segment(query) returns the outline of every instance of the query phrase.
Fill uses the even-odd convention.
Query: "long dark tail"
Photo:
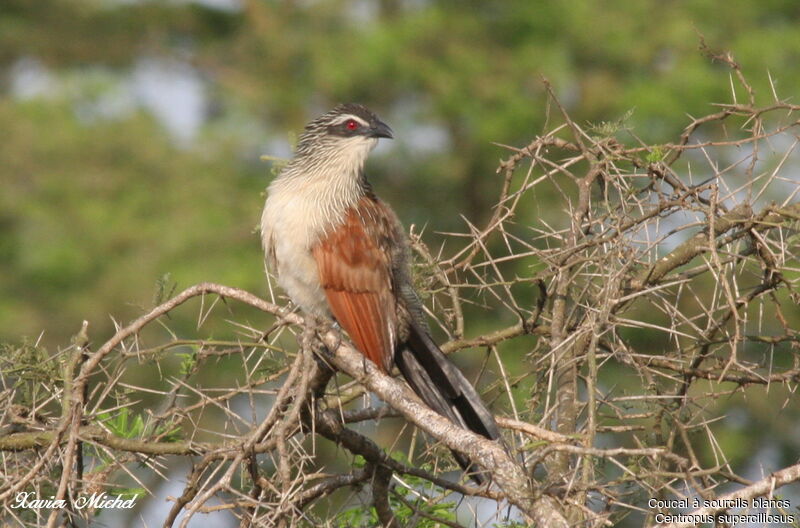
[[[454,423],[490,439],[497,439],[500,435],[494,418],[474,388],[461,372],[442,352],[422,325],[412,321],[408,340],[397,349],[395,356],[395,361],[399,369],[415,393],[431,408],[449,419]],[[454,458],[476,483],[483,484],[487,478],[466,456],[453,450]]]

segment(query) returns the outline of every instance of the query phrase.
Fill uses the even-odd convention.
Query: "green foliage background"
[[[792,1],[713,2],[632,2],[439,1],[227,2],[222,10],[212,2],[119,2],[112,0],[5,0],[0,8],[0,68],[5,76],[0,105],[0,340],[15,341],[26,335],[59,347],[88,318],[95,340],[113,330],[110,316],[125,321],[152,303],[156,280],[167,272],[181,287],[206,279],[265,293],[259,244],[255,229],[270,171],[259,154],[287,154],[290,137],[313,115],[340,101],[361,101],[375,108],[397,131],[398,140],[378,152],[370,168],[377,189],[397,208],[406,223],[428,224],[429,232],[464,228],[459,213],[474,221],[485,215],[499,184],[493,170],[505,151],[492,142],[520,146],[541,130],[547,116],[541,78],[549,78],[573,117],[580,122],[614,121],[633,109],[629,123],[643,139],[668,142],[692,115],[710,111],[709,102],[727,100],[727,71],[698,53],[699,34],[714,48],[733,50],[760,94],[769,95],[768,70],[781,90],[800,82],[800,5]],[[142,59],[168,59],[193,69],[204,81],[207,108],[203,126],[191,144],[179,145],[141,104],[117,115],[86,117],[85,112],[126,87],[132,70]],[[56,80],[50,92],[40,97],[16,98],[11,91],[13,66],[23,59],[38,61]]]
[[[494,143],[522,146],[543,129],[548,117],[542,78],[548,78],[573,118],[582,124],[617,120],[630,113],[626,125],[645,141],[672,142],[691,116],[712,111],[710,103],[730,100],[729,70],[699,53],[700,35],[714,49],[733,51],[763,103],[771,98],[770,75],[782,96],[791,96],[800,82],[800,4],[794,0],[711,1],[454,1],[450,0],[169,2],[100,0],[4,0],[0,6],[0,315],[0,343],[41,339],[51,350],[65,346],[87,318],[94,343],[112,334],[115,320],[125,322],[153,305],[158,283],[167,274],[180,288],[202,281],[220,282],[266,295],[257,225],[271,166],[259,160],[260,154],[288,155],[292,138],[309,118],[339,102],[360,101],[375,109],[395,130],[397,139],[377,151],[369,166],[373,183],[407,224],[427,225],[426,241],[435,248],[444,240],[435,232],[464,229],[462,215],[474,222],[486,217],[499,184],[495,165],[509,152]],[[192,72],[202,83],[205,102],[203,125],[189,143],[175,138],[131,90],[132,73],[143,60],[160,61]],[[35,97],[20,97],[14,74],[31,61],[49,73],[50,88]],[[176,317],[170,324],[178,333],[193,331],[195,319]],[[103,111],[106,103],[121,100],[131,103],[121,111]],[[471,319],[472,328],[491,327],[495,321]]]
[[[97,339],[113,329],[109,315],[124,321],[151,304],[157,279],[167,272],[182,287],[201,280],[217,281],[264,293],[259,242],[254,232],[270,167],[257,159],[275,144],[284,146],[310,116],[340,101],[361,101],[373,107],[397,130],[398,141],[380,151],[370,167],[375,184],[408,223],[426,223],[433,231],[463,228],[459,213],[477,221],[485,214],[496,189],[495,164],[506,152],[491,142],[520,146],[542,129],[547,113],[541,78],[549,78],[576,121],[613,121],[633,109],[630,125],[647,140],[669,141],[686,122],[686,114],[698,115],[728,96],[727,71],[698,53],[699,33],[715,48],[733,50],[760,94],[769,94],[767,70],[782,89],[800,83],[800,5],[793,1],[701,2],[545,2],[515,1],[463,2],[434,1],[232,2],[233,9],[192,2],[43,1],[5,0],[0,8],[0,67],[6,77],[0,102],[0,340],[13,341],[45,331],[44,342],[61,347],[87,318]],[[83,118],[79,109],[96,105],[124,88],[132,70],[142,58],[169,59],[194,69],[203,79],[207,101],[206,120],[193,142],[180,146],[141,104],[118,116]],[[11,96],[11,68],[22,59],[38,61],[57,81],[46,96],[25,99]],[[432,129],[441,148],[422,148]]]

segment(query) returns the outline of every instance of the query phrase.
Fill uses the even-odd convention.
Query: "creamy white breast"
[[[358,164],[343,165],[336,160],[331,163],[312,167],[303,167],[290,164],[269,186],[268,195],[261,219],[261,233],[268,266],[277,277],[278,283],[302,310],[320,316],[330,316],[326,299],[320,283],[317,266],[311,250],[327,232],[342,223],[346,211],[355,204],[364,192],[358,175],[363,166],[363,160]],[[326,167],[338,167],[335,172]],[[363,154],[364,159],[368,151],[368,147]]]

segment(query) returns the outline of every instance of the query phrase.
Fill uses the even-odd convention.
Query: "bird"
[[[348,334],[356,349],[385,373],[391,373],[395,365],[411,388],[429,407],[455,424],[494,441],[500,437],[494,417],[469,381],[441,350],[432,337],[422,306],[411,279],[409,244],[400,220],[390,206],[376,195],[366,176],[365,162],[380,138],[393,139],[393,130],[362,104],[341,104],[308,123],[298,140],[293,157],[269,185],[260,228],[267,266],[276,277],[278,284],[304,313],[319,321],[332,321]],[[453,450],[454,458],[477,484],[486,482],[486,475],[463,454]]]

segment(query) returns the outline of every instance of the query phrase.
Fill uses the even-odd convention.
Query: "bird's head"
[[[318,162],[341,162],[352,166],[352,164],[361,165],[370,151],[374,148],[379,138],[393,138],[392,130],[371,111],[363,105],[352,103],[339,105],[309,123],[300,137],[295,157],[310,158]]]

